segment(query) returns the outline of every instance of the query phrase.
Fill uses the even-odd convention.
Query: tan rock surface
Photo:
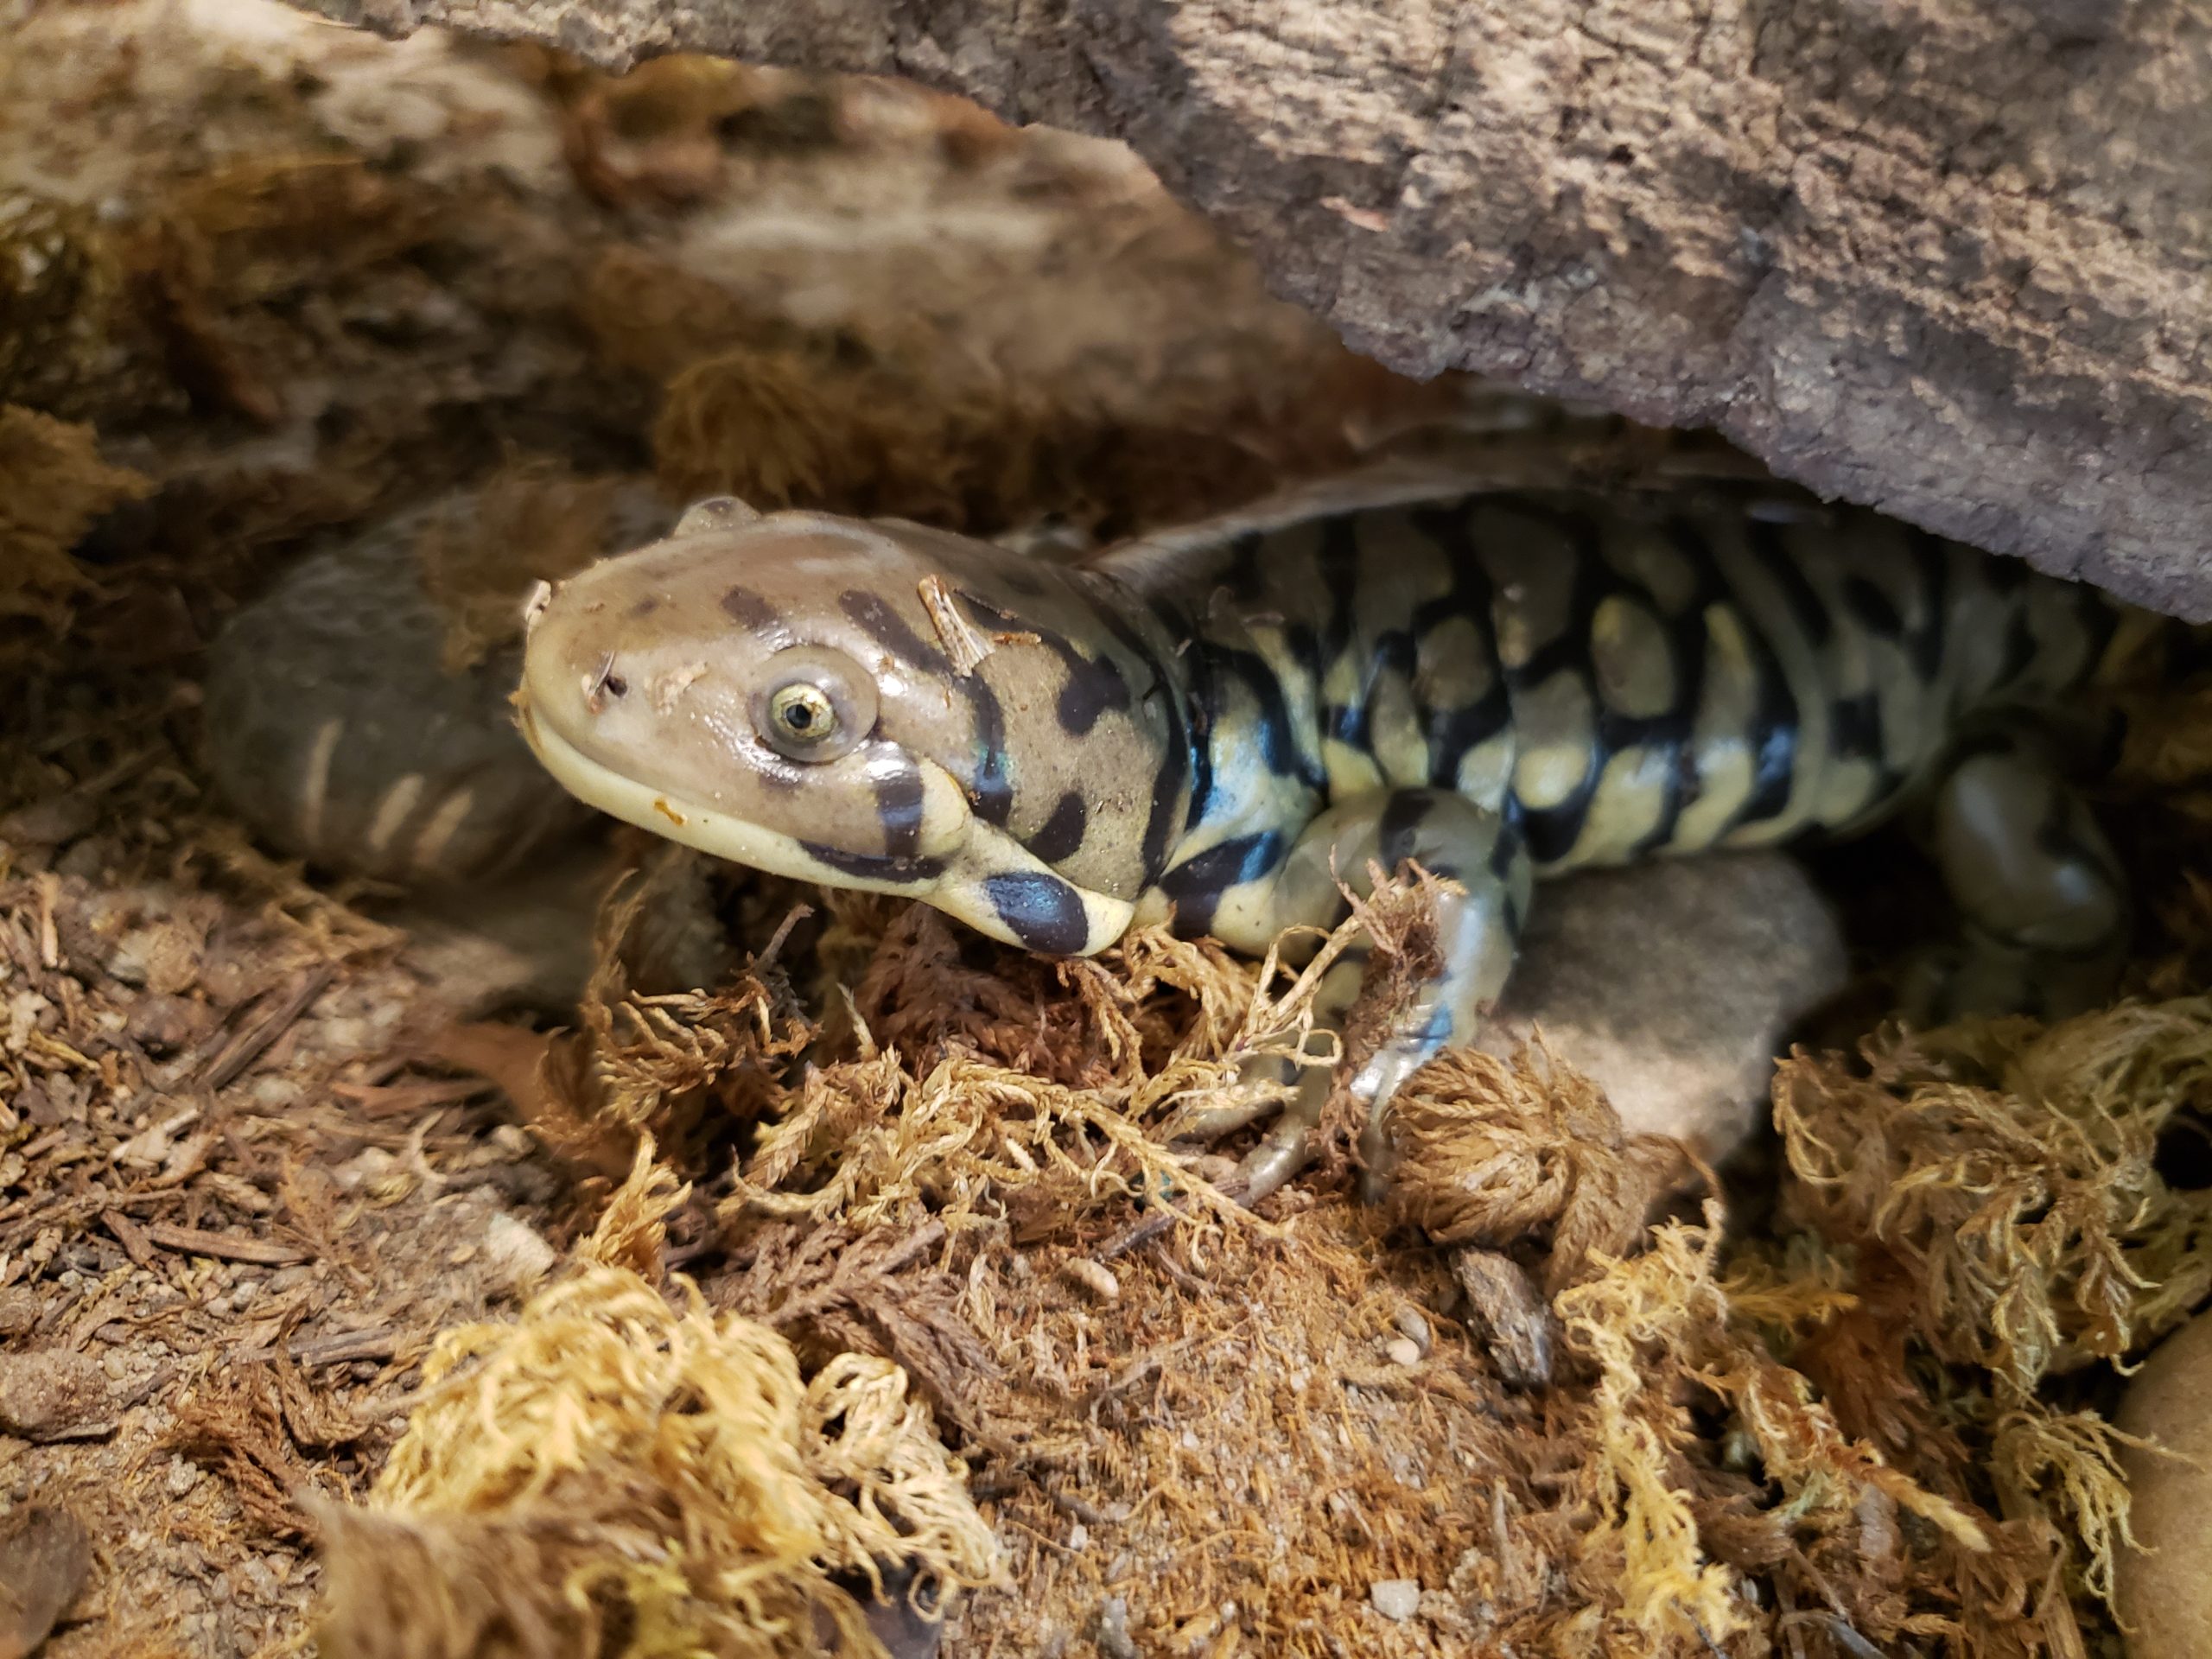
[[[1459,366],[1610,404],[1652,423],[1716,426],[1790,478],[2196,617],[2212,615],[2200,527],[2212,513],[2212,472],[2190,462],[2212,437],[2212,12],[2191,0],[1989,0],[1764,8],[1747,0],[1635,0],[1510,5],[1500,0],[302,0],[329,15],[399,35],[431,22],[559,45],[613,66],[674,49],[717,52],[764,63],[905,74],[971,96],[1001,115],[1125,139],[1171,186],[1255,251],[1272,283],[1392,367],[1421,374]]]
[[[1585,873],[1539,887],[1515,976],[1478,1046],[1504,1057],[1539,1025],[1557,1053],[1604,1087],[1629,1133],[1663,1133],[1683,1138],[1710,1161],[1724,1158],[1764,1116],[1772,1063],[1791,1024],[1843,984],[1847,963],[1834,916],[1801,867],[1783,854],[1749,854],[1658,861],[1629,869]]]
[[[2123,1550],[2119,1559],[2117,1608],[2128,1635],[2129,1659],[2198,1659],[2212,1651],[2212,1313],[2204,1313],[2164,1340],[2131,1383],[2117,1421],[2123,1432],[2155,1439],[2171,1452],[2198,1460],[2195,1466],[2152,1451],[2131,1450],[2123,1455],[2133,1496],[2133,1525],[2145,1551]]]

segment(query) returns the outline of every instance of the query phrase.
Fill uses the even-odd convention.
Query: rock
[[[762,64],[906,75],[972,97],[1001,116],[1119,138],[1255,254],[1275,290],[1319,311],[1357,347],[1416,376],[1462,367],[1674,426],[1715,426],[1788,477],[2197,618],[2212,615],[2211,469],[2174,463],[2212,441],[2212,335],[2201,327],[2204,225],[2212,216],[2212,124],[2196,118],[2212,73],[2212,31],[2186,0],[2104,7],[2069,0],[1958,8],[1931,0],[1775,9],[1748,0],[1663,0],[1592,10],[1573,1],[1343,0],[1329,4],[885,0],[526,0],[489,10],[459,0],[299,0],[328,15],[396,35],[438,22],[563,48],[614,67],[671,50],[709,51]]]
[[[204,1034],[214,1018],[207,1006],[176,995],[149,991],[134,1000],[127,1011],[125,1032],[131,1038],[156,1053],[171,1053],[184,1048]]]
[[[1784,854],[1755,853],[1664,860],[1623,869],[1583,873],[1538,887],[1517,965],[1499,1007],[1476,1044],[1503,1058],[1539,1024],[1557,1053],[1605,1089],[1628,1133],[1668,1133],[1687,1141],[1711,1163],[1721,1160],[1764,1118],[1772,1062],[1793,1023],[1844,984],[1847,963],[1834,916],[1801,867]]]
[[[1370,1586],[1369,1599],[1376,1611],[1394,1622],[1412,1618],[1418,1611],[1421,1592],[1418,1581],[1406,1580],[1375,1581]]]
[[[36,1651],[83,1587],[91,1569],[91,1542],[81,1523],[67,1510],[42,1502],[25,1504],[0,1517],[0,1659],[22,1659]]]
[[[98,1437],[112,1431],[121,1405],[116,1384],[99,1362],[87,1355],[61,1349],[0,1355],[0,1431],[39,1442]]]
[[[2116,1608],[2127,1637],[2129,1659],[2198,1659],[2212,1651],[2212,1313],[2205,1313],[2164,1339],[2129,1384],[2116,1423],[2127,1434],[2153,1438],[2172,1456],[2130,1446],[2120,1453],[2133,1497],[2133,1527],[2142,1550],[2122,1549],[2117,1564]]]

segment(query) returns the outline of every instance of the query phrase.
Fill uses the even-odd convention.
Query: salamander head
[[[1180,709],[1154,649],[1104,601],[1095,581],[992,546],[909,525],[794,512],[763,518],[732,501],[695,506],[667,540],[601,563],[533,601],[518,706],[524,731],[542,762],[575,796],[617,817],[715,855],[792,878],[922,898],[994,937],[1051,955],[1089,954],[1118,938],[1179,828],[1189,797]]]

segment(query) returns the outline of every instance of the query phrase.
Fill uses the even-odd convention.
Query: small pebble
[[[1410,1367],[1418,1364],[1422,1357],[1422,1351],[1419,1344],[1411,1340],[1402,1338],[1388,1343],[1385,1352],[1393,1363],[1401,1366]]]
[[[1086,1548],[1090,1541],[1090,1535],[1087,1527],[1079,1520],[1071,1525],[1066,1539],[1066,1548],[1071,1551],[1080,1552]]]
[[[41,1310],[38,1296],[30,1287],[20,1285],[0,1288],[0,1338],[14,1338],[30,1331],[36,1323]]]
[[[486,1266],[492,1276],[505,1287],[518,1292],[529,1289],[553,1268],[557,1257],[553,1247],[527,1223],[506,1211],[494,1213],[487,1224],[485,1242]]]
[[[1095,1640],[1099,1651],[1107,1659],[1140,1659],[1140,1650],[1128,1630],[1128,1599],[1117,1596],[1107,1598],[1102,1604],[1097,1615]]]
[[[274,1075],[264,1075],[253,1079],[248,1090],[255,1106],[270,1110],[279,1110],[296,1105],[305,1097],[301,1085],[291,1079]]]
[[[1395,1317],[1395,1326],[1403,1337],[1416,1346],[1425,1357],[1433,1339],[1428,1322],[1418,1310],[1410,1306],[1400,1308]]]
[[[1370,1588],[1370,1600],[1377,1612],[1394,1621],[1402,1621],[1412,1618],[1418,1612],[1421,1592],[1420,1583],[1409,1579],[1376,1581]]]

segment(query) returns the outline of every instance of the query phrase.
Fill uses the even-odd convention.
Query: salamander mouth
[[[809,842],[631,778],[597,760],[536,711],[524,692],[515,698],[522,733],[543,766],[571,795],[614,817],[711,855],[790,879],[924,899],[993,938],[1056,957],[1087,955],[1103,948],[1125,931],[1135,907],[1129,901],[1076,888],[1002,831],[964,816],[953,851],[896,859]],[[927,761],[931,783],[957,792],[957,784]]]
[[[925,895],[944,872],[946,860],[932,857],[895,859],[850,854],[834,847],[811,843],[625,775],[588,755],[549,721],[539,718],[525,694],[516,698],[521,732],[542,765],[572,796],[613,817],[711,855],[772,874],[846,887],[914,896]]]

